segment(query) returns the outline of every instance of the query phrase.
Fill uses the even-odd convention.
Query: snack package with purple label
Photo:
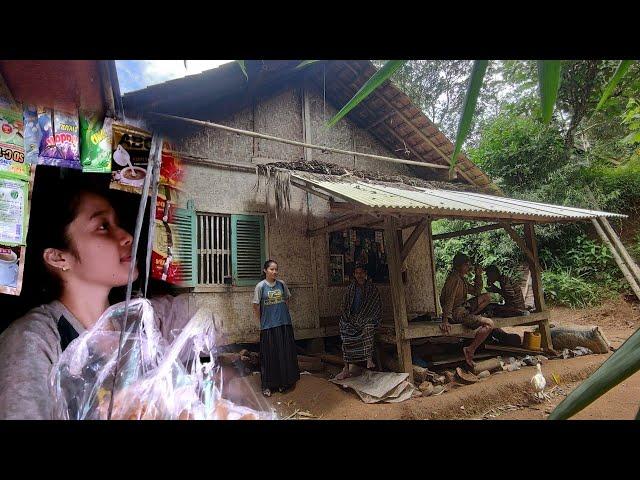
[[[80,160],[79,147],[79,123],[77,111],[72,113],[63,112],[58,110],[44,109],[38,108],[38,123],[42,137],[40,141],[38,164],[78,169],[82,168]]]

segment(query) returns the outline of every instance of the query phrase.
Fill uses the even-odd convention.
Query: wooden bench
[[[466,327],[460,324],[450,324],[450,334],[444,335],[440,328],[441,321],[418,321],[409,323],[402,336],[402,340],[409,340],[423,338],[444,336],[473,337],[473,330]],[[549,330],[549,311],[534,312],[527,316],[508,317],[502,318],[496,317],[492,318],[496,328],[512,327],[517,326],[539,325],[540,330],[542,337],[542,349],[547,350],[552,349],[552,345]],[[377,336],[377,339],[385,343],[396,344],[397,340],[394,325],[392,324],[383,323]]]

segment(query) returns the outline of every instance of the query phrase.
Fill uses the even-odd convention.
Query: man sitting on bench
[[[493,316],[502,317],[506,317],[528,315],[522,291],[518,284],[506,275],[502,275],[496,265],[491,265],[486,268],[486,272],[488,283],[486,290],[501,295],[504,300],[504,304],[498,304],[490,303],[486,311],[490,311]],[[500,286],[494,286],[497,281]]]
[[[452,270],[449,274],[442,289],[440,297],[443,322],[440,327],[447,335],[450,331],[450,324],[461,323],[466,327],[475,330],[475,336],[471,344],[463,349],[466,363],[473,369],[473,357],[476,350],[492,332],[494,325],[492,320],[479,315],[487,306],[490,301],[490,293],[481,294],[482,286],[482,270],[480,266],[475,266],[475,279],[473,287],[465,279],[471,268],[469,257],[459,252],[454,257]],[[470,293],[477,295],[469,299],[467,298]]]

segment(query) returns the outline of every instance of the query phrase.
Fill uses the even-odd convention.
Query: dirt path
[[[515,372],[501,372],[472,385],[462,386],[449,384],[446,392],[438,396],[414,398],[399,404],[364,404],[356,394],[329,382],[326,378],[338,372],[339,367],[331,367],[322,375],[303,375],[294,390],[283,394],[275,393],[268,401],[283,419],[297,412],[296,418],[351,419],[542,419],[574,388],[600,366],[609,354],[601,354],[562,360],[551,360],[543,364],[542,369],[550,389],[554,387],[551,402],[536,403],[531,395],[530,380],[535,372],[535,367],[525,367]],[[595,309],[574,310],[563,308],[556,308],[551,311],[551,323],[559,324],[600,325],[613,346],[617,347],[640,326],[640,309],[636,305],[619,300],[609,302]],[[633,419],[640,406],[640,372],[612,390],[577,415],[575,419]],[[259,374],[243,378],[246,388],[259,392]],[[557,374],[560,378],[560,385],[555,386],[550,374]],[[523,331],[524,327],[513,331]],[[300,417],[300,412],[307,417]]]

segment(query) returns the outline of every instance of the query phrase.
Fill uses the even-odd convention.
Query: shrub
[[[605,287],[588,281],[582,277],[578,276],[570,269],[555,271],[547,270],[542,273],[542,278],[545,296],[550,302],[559,305],[564,305],[573,308],[584,308],[594,306],[598,304],[603,300],[612,296],[613,292]]]

